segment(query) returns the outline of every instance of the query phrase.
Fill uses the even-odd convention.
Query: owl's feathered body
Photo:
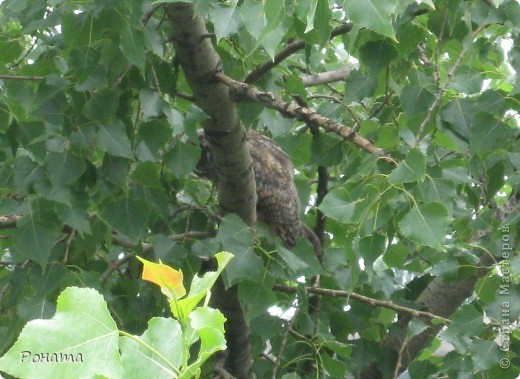
[[[294,180],[294,167],[290,158],[275,141],[253,130],[249,130],[247,134],[247,142],[253,165],[257,196],[257,218],[272,227],[288,248],[294,247],[298,239],[305,235],[315,247],[320,243],[317,238],[299,219],[299,200]],[[201,159],[197,167],[197,173],[217,183],[217,177],[214,160],[203,132],[200,137],[202,151]]]
[[[257,217],[272,227],[288,247],[293,248],[297,241],[302,235],[302,224],[299,218],[299,200],[294,181],[294,167],[290,158],[273,140],[250,129],[248,133],[248,146],[252,159],[256,184],[257,200]]]

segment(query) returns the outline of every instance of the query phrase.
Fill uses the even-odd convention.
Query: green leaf
[[[108,310],[103,298],[96,290],[85,288],[69,287],[58,296],[56,313],[51,320],[34,320],[27,323],[15,344],[11,348],[0,360],[0,370],[16,377],[25,378],[56,378],[60,377],[77,378],[103,376],[109,378],[123,378],[123,369],[118,350],[118,329]]]
[[[385,40],[372,41],[365,43],[360,49],[361,59],[364,65],[371,70],[371,75],[374,75],[381,71],[386,69],[397,56],[398,52],[394,44],[386,38]]]
[[[120,45],[121,50],[128,60],[138,67],[140,71],[144,74],[145,70],[146,57],[144,31],[129,27],[121,34]]]
[[[2,53],[0,56],[0,67],[7,65],[12,62],[21,55],[24,50],[24,48],[20,45],[19,41],[13,40],[8,40],[6,41],[0,41],[0,50]]]
[[[50,152],[47,158],[47,169],[49,173],[51,181],[54,186],[65,186],[71,184],[83,174],[86,168],[84,160],[73,153],[69,150],[67,150],[62,153],[58,153]]]
[[[401,99],[403,106],[403,108],[408,117],[412,117],[416,115],[427,111],[433,102],[436,97],[424,87],[414,86],[408,86],[404,87],[401,93]]]
[[[281,245],[281,244],[277,243],[277,251],[280,256],[285,262],[288,268],[295,273],[301,274],[309,268],[308,264],[306,263],[295,254]]]
[[[109,155],[111,154],[105,154],[101,168],[101,171],[103,179],[113,184],[122,188],[126,187],[128,179],[128,171],[130,163],[130,159]]]
[[[175,176],[185,176],[191,174],[199,161],[201,152],[199,147],[197,146],[180,141],[177,141],[174,147],[164,155],[164,161],[166,165],[172,172]]]
[[[384,253],[386,245],[386,238],[379,234],[375,233],[371,235],[363,238],[359,240],[358,246],[358,250],[359,254],[364,260],[368,271],[372,271],[372,266],[376,259]]]
[[[264,11],[264,6],[262,2],[258,2],[254,0],[245,0],[239,10],[240,15],[244,24],[244,26],[251,35],[261,44],[261,38],[266,26],[266,21]]]
[[[26,156],[22,156],[15,160],[14,169],[14,173],[13,177],[14,181],[14,188],[18,193],[23,194],[27,194],[33,190],[35,186],[42,183],[46,181],[45,173],[42,167]]]
[[[106,125],[100,125],[98,132],[97,131],[98,146],[101,150],[115,156],[119,157],[132,158],[133,156],[131,147],[126,130],[125,125],[120,121],[118,120],[113,123]]]
[[[156,379],[168,379],[176,377],[183,361],[184,349],[182,331],[179,322],[170,318],[164,318],[154,317],[148,323],[148,327],[141,336],[132,338],[128,336],[122,336],[119,340],[119,345],[121,353],[121,358],[125,372],[124,378],[147,379],[145,378]]]
[[[306,9],[305,10],[306,24],[306,28],[304,32],[304,33],[308,33],[310,31],[314,29],[314,21],[316,10],[318,4],[318,0],[311,0],[304,2],[300,2],[307,5]]]
[[[485,152],[490,152],[506,146],[514,134],[513,130],[505,123],[488,113],[480,112],[474,116],[473,124],[472,122],[471,127],[470,145],[472,153]]]
[[[215,255],[218,265],[216,271],[211,271],[207,272],[201,277],[197,275],[193,277],[188,295],[182,299],[178,300],[174,299],[170,301],[170,307],[174,315],[182,324],[186,324],[188,317],[194,309],[207,294],[209,292],[224,269],[230,262],[234,258],[233,254],[226,252],[220,252]]]
[[[468,66],[463,66],[458,68],[453,78],[449,83],[449,88],[463,93],[470,94],[474,93],[481,92],[483,83],[485,77],[483,73],[472,68]]]
[[[314,19],[314,29],[317,31],[320,38],[319,41],[320,46],[324,46],[330,40],[330,36],[333,29],[331,23],[332,16],[332,12],[330,8],[328,0],[318,0],[318,2]]]
[[[97,122],[104,123],[108,123],[113,122],[116,112],[118,105],[118,101],[119,99],[115,92],[110,90],[104,90],[94,94],[90,98],[86,103],[83,109],[83,115],[89,119]]]
[[[104,220],[117,231],[131,239],[131,241],[136,242],[143,237],[150,213],[150,208],[146,206],[143,202],[134,200],[129,198],[124,198],[109,203],[105,206],[101,214]]]
[[[157,92],[148,90],[149,89],[142,89],[139,94],[139,99],[141,103],[141,107],[145,118],[152,118],[161,115],[163,108],[166,104],[166,103],[160,96]]]
[[[454,100],[444,107],[441,113],[441,118],[445,121],[453,125],[453,131],[458,135],[462,137],[467,141],[469,140],[471,126],[473,122],[474,114],[476,113],[477,109],[474,103],[469,99],[462,98]]]
[[[334,189],[328,193],[322,202],[319,206],[319,208],[325,216],[329,217],[341,223],[349,223],[351,220],[355,210],[356,202],[353,202],[350,195],[346,189],[342,187]]]
[[[223,249],[232,253],[235,257],[226,270],[224,278],[226,286],[230,286],[238,282],[242,279],[247,278],[252,280],[260,275],[263,265],[262,260],[256,255],[252,247],[252,238],[251,229],[235,214],[228,214],[221,223],[215,241],[221,244]]]
[[[53,248],[57,241],[61,231],[54,223],[45,222],[44,220],[34,220],[31,216],[20,221],[19,226],[15,231],[13,235],[13,256],[16,262],[21,262],[27,258],[32,259],[43,267],[47,264],[48,260]]]
[[[418,182],[418,191],[420,194],[420,198],[423,202],[427,203],[434,202],[438,202],[447,205],[457,196],[455,184],[454,182],[448,179],[438,178],[433,178],[426,176],[423,181]]]
[[[241,20],[237,10],[237,0],[232,0],[225,3],[213,3],[209,13],[210,17],[215,29],[215,33],[218,42],[225,37],[237,32],[242,26]]]
[[[448,217],[448,212],[445,206],[440,203],[430,203],[428,204],[414,205],[410,211],[405,215],[398,225],[401,232],[405,236],[411,240],[421,245],[429,246],[439,250],[444,250],[443,245],[446,237]]]
[[[361,27],[365,27],[390,38],[396,40],[392,24],[392,16],[396,6],[396,2],[393,0],[367,0],[363,1],[353,0],[345,0],[344,5],[347,15],[353,22]]]
[[[407,332],[407,338],[409,338],[410,339],[426,330],[429,326],[427,325],[419,319],[412,319],[408,325]]]
[[[377,87],[378,82],[376,77],[374,75],[370,74],[365,75],[358,70],[351,73],[347,78],[345,84],[345,100],[348,102],[358,102],[373,95]]]
[[[331,136],[323,134],[319,134],[317,137],[312,139],[311,149],[312,155],[311,159],[313,164],[317,165],[326,166],[330,166],[335,165],[340,163],[343,158],[343,150],[342,152],[343,141]]]
[[[469,347],[470,353],[471,358],[473,362],[475,372],[479,372],[488,369],[497,365],[497,364],[503,356],[498,348],[497,344],[493,341],[481,340],[474,340]]]
[[[144,162],[139,162],[136,167],[131,176],[134,181],[145,186],[152,188],[161,188],[161,185],[159,176],[158,167],[153,162],[148,161]]]
[[[486,326],[483,321],[483,314],[475,309],[474,305],[464,305],[456,311],[452,318],[452,322],[447,329],[455,335],[462,335],[466,336],[479,335],[486,330]]]
[[[206,360],[212,355],[218,351],[222,351],[226,349],[226,340],[224,334],[224,323],[226,319],[220,311],[206,307],[202,307],[196,309],[190,313],[190,324],[193,329],[197,331],[201,341],[200,349],[196,361],[191,364],[179,378],[188,379],[193,378]]]
[[[41,199],[36,199],[27,205],[26,215],[18,222],[17,227],[13,234],[13,256],[16,262],[20,262],[27,258],[34,260],[43,267],[47,262],[53,248],[57,241],[62,230],[62,226],[57,216],[52,202]]]
[[[413,148],[409,153],[405,160],[400,163],[392,172],[389,176],[389,182],[394,185],[399,184],[408,183],[417,181],[421,181],[425,178],[426,162],[426,158],[418,148]]]

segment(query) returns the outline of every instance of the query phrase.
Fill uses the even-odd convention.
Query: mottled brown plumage
[[[249,130],[247,140],[249,150],[253,163],[254,174],[256,183],[257,201],[257,218],[263,221],[273,228],[288,248],[294,247],[298,239],[304,236],[313,244],[317,254],[321,255],[321,245],[315,234],[302,223],[299,218],[299,199],[293,179],[294,168],[291,159],[273,140],[253,130]],[[199,175],[206,177],[215,182],[217,181],[214,161],[209,149],[209,145],[205,139],[204,134],[201,134],[202,155],[197,168]]]

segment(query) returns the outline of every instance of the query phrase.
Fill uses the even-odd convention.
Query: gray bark
[[[246,133],[240,122],[236,108],[228,87],[214,79],[214,73],[221,71],[221,61],[212,44],[203,19],[194,14],[193,4],[180,2],[166,5],[166,11],[173,29],[173,40],[178,58],[187,80],[192,90],[195,103],[210,117],[202,124],[215,161],[218,181],[218,201],[223,213],[236,213],[252,228],[256,222],[256,192],[252,162],[246,143]],[[228,350],[225,359],[224,367],[234,377],[241,379],[250,378],[252,370],[249,336],[249,332],[238,297],[236,286],[226,290],[220,282],[214,289],[213,297],[216,307],[222,311],[227,320],[225,327]]]

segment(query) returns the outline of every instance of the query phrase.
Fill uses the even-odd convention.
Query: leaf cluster
[[[294,161],[303,222],[312,228],[320,212],[326,217],[323,266],[318,262],[309,243],[303,240],[289,253],[263,224],[258,226],[256,236],[235,214],[220,219],[212,185],[192,174],[200,157],[197,131],[207,116],[193,104],[190,87],[178,65],[170,39],[171,28],[159,3],[142,0],[123,1],[4,0],[0,8],[0,216],[16,215],[16,225],[0,222],[0,356],[9,349],[29,320],[48,319],[82,296],[97,305],[101,293],[108,307],[97,314],[109,327],[103,341],[113,343],[119,330],[152,339],[155,326],[146,322],[156,316],[157,327],[178,330],[162,318],[170,314],[160,291],[140,281],[141,265],[132,257],[136,254],[181,268],[188,281],[200,270],[201,258],[210,258],[223,249],[235,255],[222,275],[227,286],[237,284],[250,327],[256,377],[289,375],[335,377],[364,372],[375,361],[385,377],[396,376],[397,351],[389,353],[384,343],[403,317],[392,310],[345,298],[322,297],[318,315],[312,312],[301,279],[321,275],[321,287],[350,291],[413,309],[423,308],[414,301],[437,279],[454,286],[481,272],[483,256],[491,257],[469,298],[450,318],[453,323],[430,340],[406,368],[411,378],[473,376],[515,378],[520,372],[518,328],[512,327],[520,316],[518,237],[518,208],[501,217],[500,208],[518,194],[520,161],[519,120],[520,83],[515,74],[519,69],[520,4],[513,0],[415,0],[192,1],[196,12],[205,18],[226,75],[244,81],[268,62],[276,62],[252,82],[262,90],[317,110],[321,114],[353,129],[392,156],[395,166],[366,152],[331,133],[327,134],[257,104],[237,103],[242,123],[272,137]],[[333,71],[346,66],[352,70],[342,80],[315,86],[305,86],[305,76]],[[315,204],[319,180],[317,166],[328,170],[328,189],[320,204]],[[429,328],[424,319],[414,319],[402,334],[410,340]],[[298,286],[297,294],[272,291],[276,283]],[[58,295],[68,286],[94,288],[99,293],[77,289]],[[441,343],[453,348],[441,358],[436,354]],[[506,371],[499,368],[502,357],[512,364]],[[447,295],[430,301],[439,303],[450,301]],[[508,346],[494,342],[507,337]],[[67,323],[54,317],[48,322]]]

